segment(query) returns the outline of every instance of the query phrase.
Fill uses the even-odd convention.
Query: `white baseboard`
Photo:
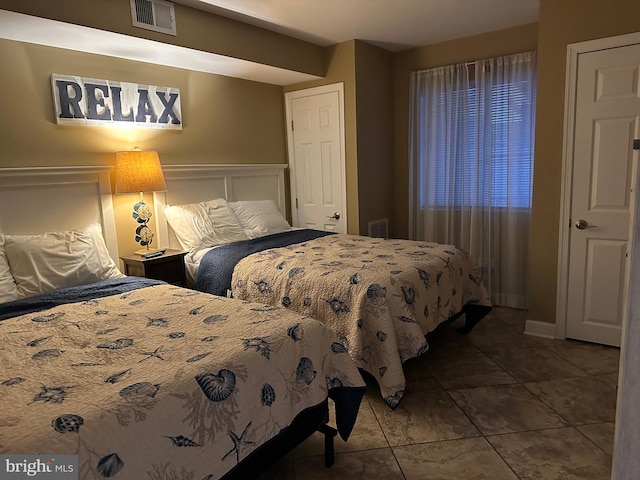
[[[552,339],[556,338],[556,327],[555,323],[550,323],[533,320],[526,320],[524,333],[528,335]]]

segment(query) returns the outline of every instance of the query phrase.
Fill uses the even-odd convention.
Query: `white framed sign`
[[[180,90],[175,88],[79,77],[70,75],[52,74],[51,78],[56,120],[56,124],[69,125],[100,126],[111,125],[139,128],[155,128],[177,130],[182,130]]]

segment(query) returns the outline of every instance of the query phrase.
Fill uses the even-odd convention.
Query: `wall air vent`
[[[130,0],[133,26],[167,34],[176,35],[175,13],[173,3],[163,0]]]
[[[368,222],[368,236],[375,238],[388,238],[388,218],[383,218],[375,220]]]

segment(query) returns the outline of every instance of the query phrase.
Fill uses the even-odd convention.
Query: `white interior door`
[[[639,137],[640,97],[639,75],[640,69],[640,44],[578,54],[573,147],[573,166],[569,226],[569,239],[566,337],[610,345],[620,346],[621,328],[627,309],[627,292],[634,181],[636,169],[632,147],[634,138]]]
[[[290,174],[292,205],[292,220],[294,226],[347,233],[344,135],[343,92],[343,84],[336,84],[286,93]]]

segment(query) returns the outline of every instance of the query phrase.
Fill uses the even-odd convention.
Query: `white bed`
[[[317,321],[282,309],[209,295],[147,279],[123,278],[115,269],[118,257],[108,167],[74,167],[66,168],[0,169],[0,239],[0,277],[9,275],[20,293],[28,296],[0,303],[0,384],[5,402],[13,406],[0,412],[0,454],[77,454],[80,479],[113,477],[134,478],[253,478],[260,470],[319,428],[330,437],[336,433],[325,425],[329,396],[335,400],[337,427],[344,439],[349,436],[365,384],[336,335]],[[73,259],[83,272],[103,272],[91,262],[98,237],[109,279],[102,281],[75,273]],[[40,268],[51,263],[54,283],[42,281],[42,273],[18,276],[17,271]],[[25,290],[30,277],[42,294]],[[5,293],[7,282],[0,279],[0,295]],[[64,268],[68,275],[54,275]],[[83,250],[82,258],[72,257]]]
[[[343,339],[354,362],[377,380],[386,403],[394,409],[404,394],[405,384],[402,363],[427,351],[426,334],[466,313],[466,330],[471,329],[492,307],[478,270],[469,255],[454,246],[404,240],[389,240],[293,228],[286,222],[278,205],[279,198],[268,197],[269,192],[281,192],[280,177],[273,177],[274,182],[257,178],[249,191],[255,200],[248,200],[235,190],[217,189],[214,193],[200,177],[199,185],[191,185],[186,178],[181,185],[169,186],[163,204],[158,204],[182,248],[189,251],[187,258],[191,284],[200,291],[283,307],[318,319],[327,325]],[[251,166],[245,174],[251,179]],[[179,193],[189,191],[188,197]]]

